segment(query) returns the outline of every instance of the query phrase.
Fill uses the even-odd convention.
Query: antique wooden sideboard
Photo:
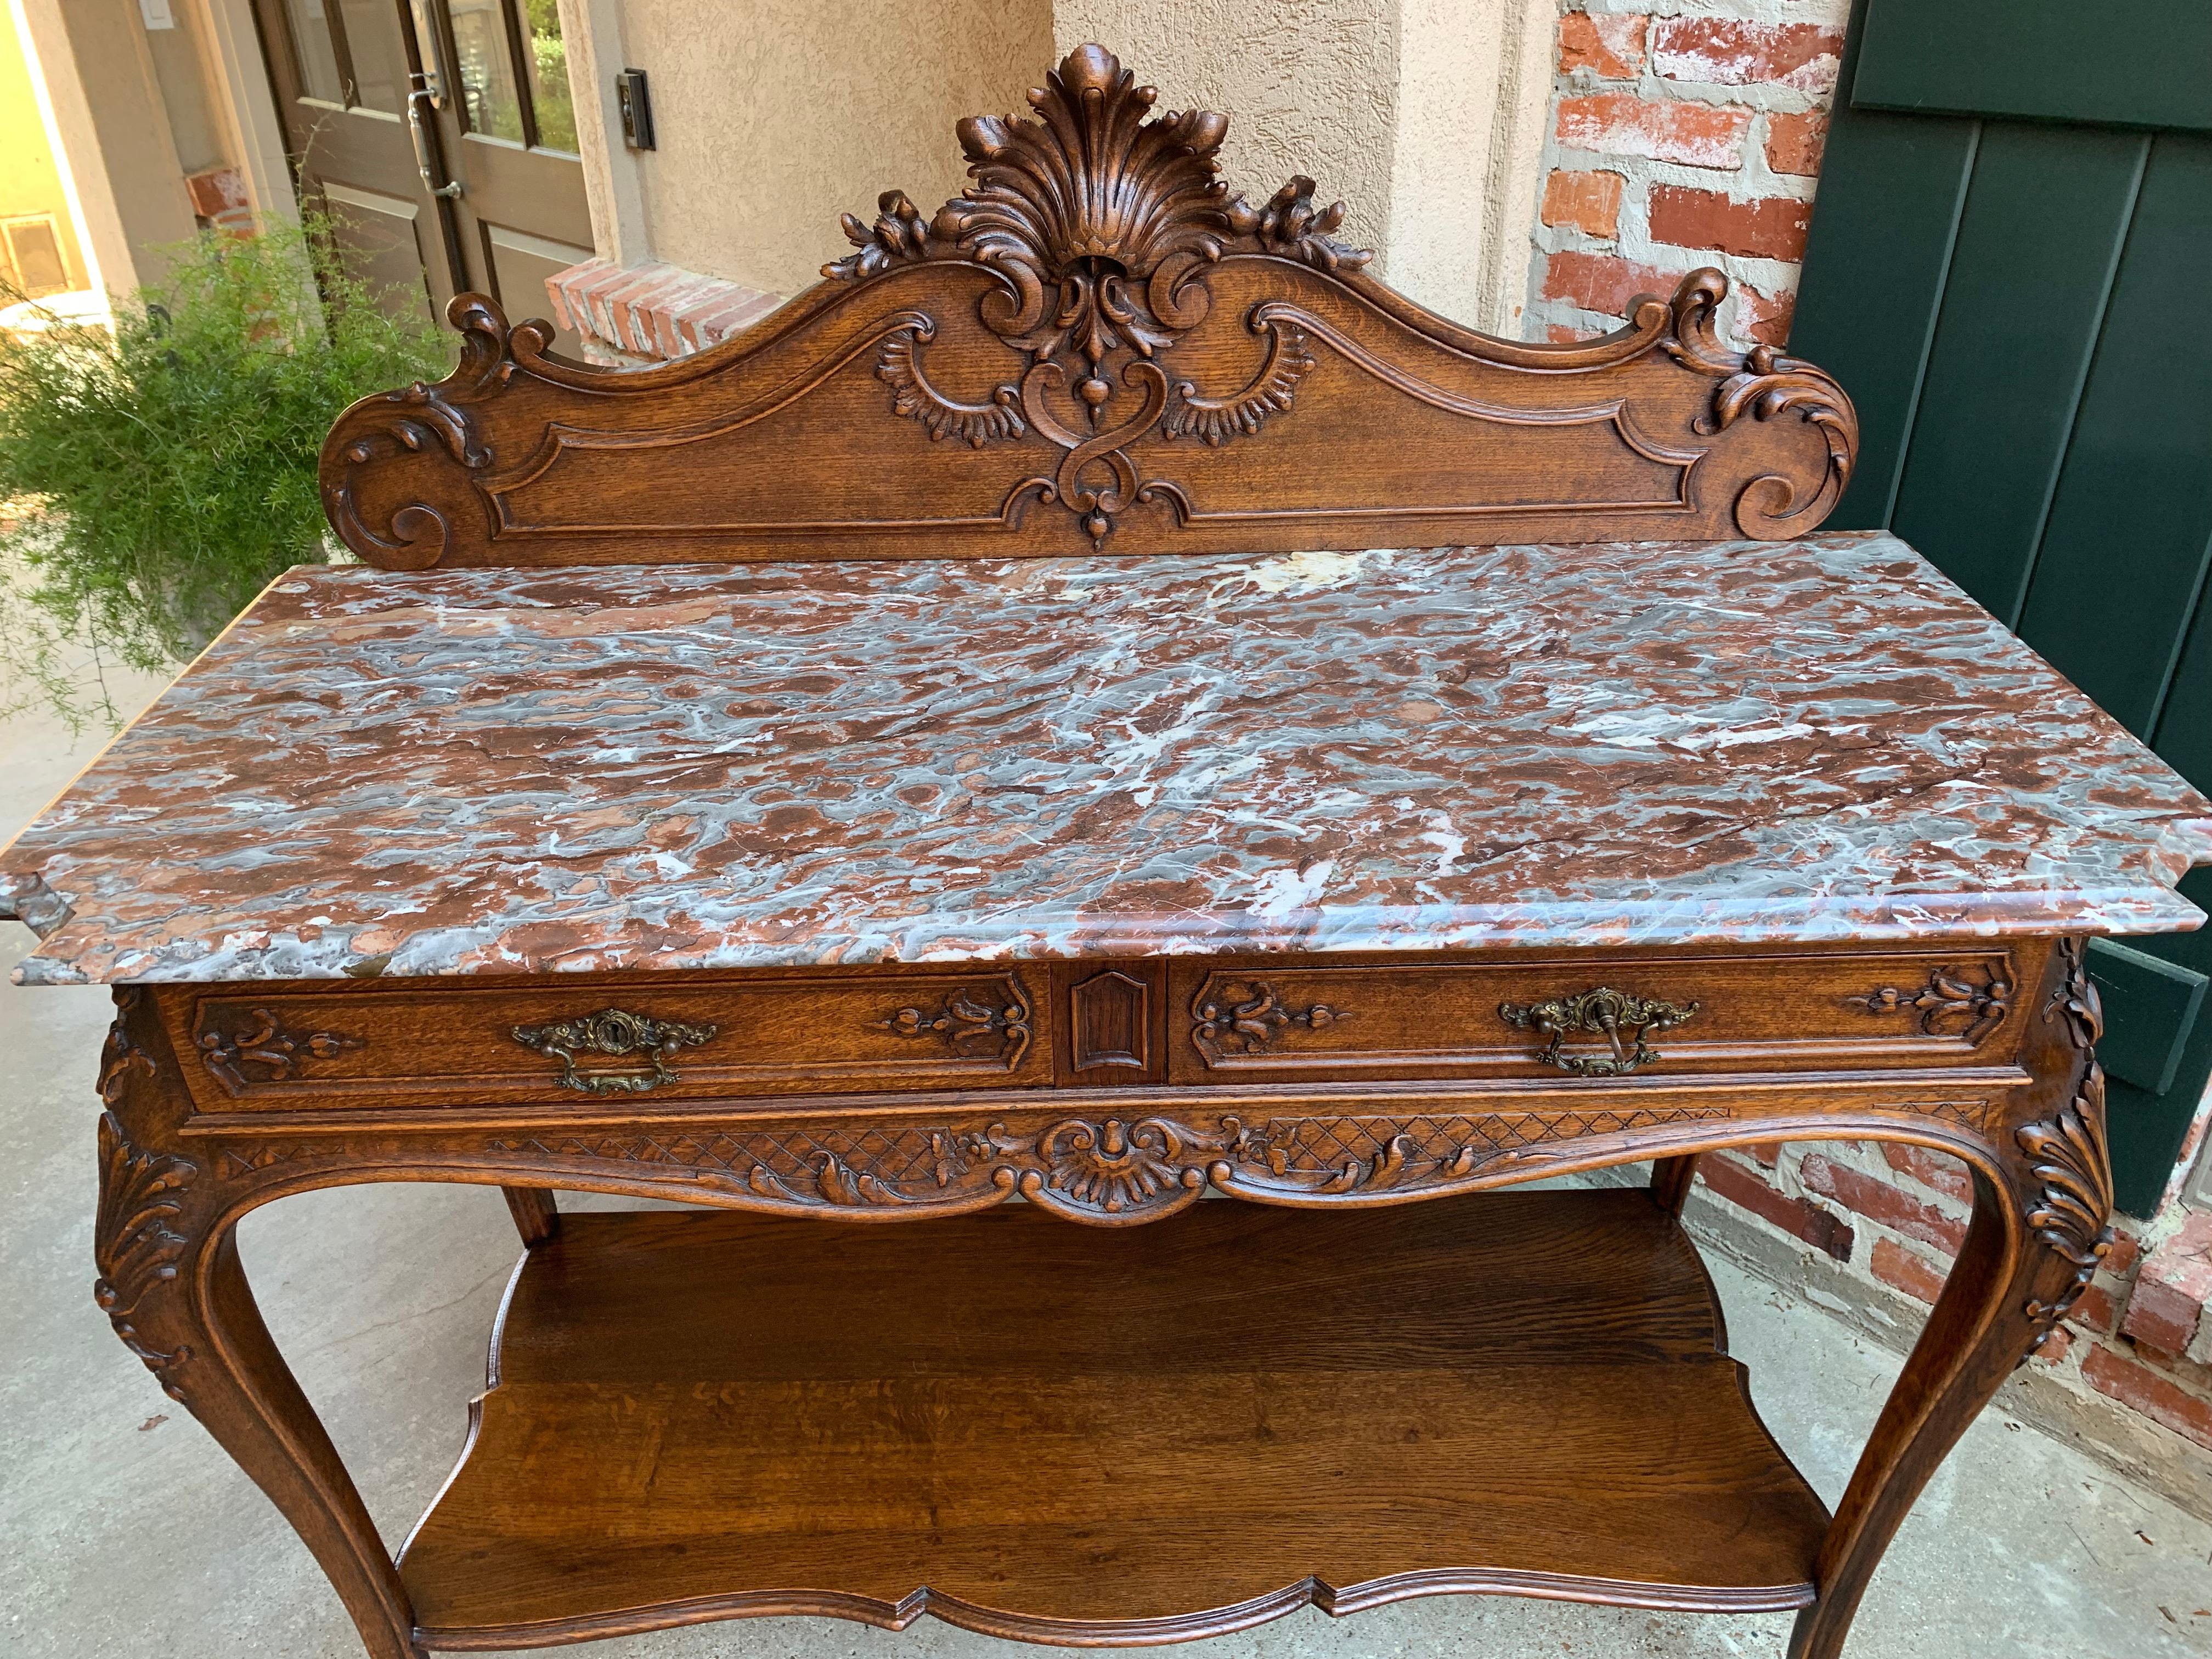
[[[119,1012],[100,1073],[98,1300],[124,1340],[276,1501],[327,1571],[374,1656],[532,1645],[744,1614],[810,1613],[1080,1644],[1155,1643],[1441,1592],[1507,1592],[1674,1609],[1796,1610],[1796,1659],[1832,1659],[1888,1540],[1946,1449],[2081,1291],[2109,1242],[2110,1183],[2085,937],[2195,926],[2172,882],[2212,853],[2212,807],[1915,555],[1884,536],[1814,534],[1854,459],[1850,402],[1812,366],[1718,342],[1723,279],[1703,271],[1586,343],[1518,344],[1455,328],[1373,281],[1300,178],[1256,210],[1215,179],[1222,116],[1164,113],[1108,52],[1084,47],[1012,118],[961,124],[975,185],[930,216],[893,192],[820,284],[743,337],[670,366],[611,374],[548,357],[548,330],[465,296],[456,372],[348,410],[324,452],[331,521],[366,564],[289,572],[0,859],[0,899],[43,936],[22,981],[112,983]],[[1680,1212],[1700,1153],[1784,1138],[1882,1139],[1946,1152],[1972,1170],[1975,1213],[1957,1265],[1832,1516],[1759,1424]],[[259,1319],[233,1239],[246,1212],[313,1187],[399,1179],[502,1187],[525,1241],[458,1468],[395,1560]],[[1649,1188],[1496,1192],[1532,1177],[1650,1159]],[[696,1208],[561,1215],[556,1189],[682,1198]]]

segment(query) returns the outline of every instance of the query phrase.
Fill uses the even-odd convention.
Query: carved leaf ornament
[[[2088,1057],[2078,1091],[2051,1120],[2020,1126],[2014,1133],[2039,1187],[2026,1218],[2039,1241],[2073,1268],[2073,1276],[2053,1301],[2032,1300],[2026,1308],[2033,1332],[2027,1354],[2037,1352],[2087,1289],[2116,1240],[2110,1221],[2115,1196],[2106,1135],[2105,1078],[2093,1050],[2104,1029],[2098,993],[2087,971],[2081,939],[2069,939],[2060,942],[2064,975],[2044,1011],[2046,1022],[2064,1021],[2070,1044]]]
[[[1252,323],[1269,344],[1261,367],[1248,386],[1216,395],[1169,376],[1155,357],[1206,316],[1211,300],[1201,273],[1234,244],[1334,270],[1358,269],[1372,257],[1334,240],[1346,207],[1314,208],[1311,179],[1296,177],[1258,210],[1219,182],[1218,155],[1229,118],[1212,111],[1173,112],[1146,120],[1157,96],[1099,46],[1083,46],[1028,97],[1037,120],[969,117],[956,129],[977,183],[926,222],[902,191],[884,193],[872,228],[847,214],[842,228],[859,251],[823,268],[830,279],[863,280],[904,262],[964,258],[989,269],[1001,280],[980,307],[984,325],[1031,360],[1018,382],[1000,384],[982,404],[949,398],[929,381],[921,352],[935,331],[920,322],[895,332],[880,348],[876,374],[892,388],[894,411],[920,422],[934,440],[953,435],[977,448],[1035,429],[1065,452],[1054,474],[1020,485],[1078,514],[1095,541],[1109,533],[1114,516],[1133,501],[1182,496],[1172,484],[1140,481],[1124,447],[1150,428],[1217,446],[1286,410],[1313,361],[1302,332],[1276,319]]]

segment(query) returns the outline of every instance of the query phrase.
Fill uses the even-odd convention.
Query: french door
[[[592,240],[556,0],[253,0],[304,203],[331,216],[343,252],[361,276],[436,313],[455,292],[489,292],[514,319],[548,314],[544,276],[592,256]],[[574,354],[579,343],[564,333],[556,348]]]

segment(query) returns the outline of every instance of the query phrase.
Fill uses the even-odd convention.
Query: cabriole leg
[[[234,1199],[210,1158],[176,1133],[187,1115],[185,1091],[149,997],[142,989],[121,988],[99,1085],[106,1108],[99,1124],[100,1188],[95,1229],[96,1299],[122,1340],[283,1512],[333,1583],[374,1659],[423,1659],[412,1639],[413,1619],[392,1561],[325,1430],[268,1334],[240,1263],[234,1240]]]
[[[2095,992],[2083,968],[2081,941],[2066,939],[2054,955],[2039,1019],[2031,1025],[2021,1058],[2038,1079],[2001,1147],[2004,1181],[1975,1170],[1973,1214],[1966,1240],[1856,1468],[1820,1553],[1817,1572],[1819,1601],[1799,1615],[1789,1649],[1790,1659],[1837,1659],[1862,1596],[1890,1540],[1942,1459],[2011,1372],[2040,1346],[2081,1293],[2111,1244],[2112,1183],[2105,1133],[2104,1080],[2093,1053],[2101,1027]]]

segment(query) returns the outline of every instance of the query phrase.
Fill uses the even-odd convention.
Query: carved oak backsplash
[[[341,539],[368,562],[398,568],[750,558],[1247,551],[1418,544],[1793,536],[1812,529],[1840,496],[1856,453],[1856,416],[1826,374],[1766,348],[1735,354],[1714,333],[1726,279],[1709,270],[1686,277],[1671,301],[1644,297],[1614,334],[1569,346],[1508,342],[1461,329],[1402,298],[1366,273],[1369,255],[1335,240],[1344,206],[1316,204],[1312,179],[1295,177],[1256,209],[1217,177],[1227,117],[1200,110],[1151,114],[1156,97],[1102,46],[1084,46],[1029,95],[1035,118],[973,117],[957,128],[975,183],[930,215],[891,190],[872,225],[843,220],[854,252],[824,267],[824,279],[750,331],[684,362],[640,371],[598,371],[547,356],[549,324],[509,325],[489,298],[462,295],[448,310],[463,346],[453,374],[358,402],[337,422],[322,454],[324,501]]]

